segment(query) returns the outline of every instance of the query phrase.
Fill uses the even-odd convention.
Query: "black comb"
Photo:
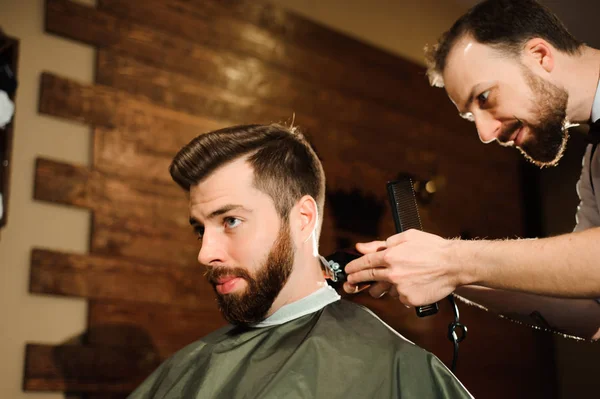
[[[409,177],[405,177],[398,180],[387,182],[387,188],[388,194],[394,220],[396,232],[399,233],[412,229],[422,230],[422,227],[418,211],[413,185],[412,181]],[[424,317],[438,313],[438,303],[428,305],[420,306],[416,307],[416,314],[420,317]]]

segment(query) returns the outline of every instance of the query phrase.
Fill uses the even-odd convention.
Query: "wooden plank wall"
[[[232,124],[296,121],[311,137],[324,161],[329,191],[322,242],[323,253],[333,250],[338,243],[387,236],[394,230],[386,203],[385,182],[407,172],[423,179],[435,178],[439,188],[432,202],[420,208],[425,230],[448,236],[512,237],[523,232],[517,157],[511,152],[480,145],[471,126],[459,118],[443,91],[428,87],[423,68],[265,3],[248,0],[99,0],[96,9],[67,0],[46,0],[45,31],[97,48],[96,84],[89,85],[46,72],[40,80],[40,113],[93,126],[93,166],[64,164],[58,160],[38,159],[35,176],[35,199],[88,209],[93,220],[89,254],[72,254],[37,248],[31,252],[31,293],[80,297],[89,299],[89,326],[77,342],[62,345],[28,344],[23,388],[29,391],[53,390],[84,393],[91,398],[122,398],[159,363],[176,350],[224,324],[215,306],[212,291],[196,264],[197,244],[188,226],[186,196],[171,181],[166,168],[175,152],[197,134]],[[549,337],[462,305],[461,319],[469,326],[469,337],[461,346],[458,375],[475,395],[488,398],[513,397],[551,397],[553,372]],[[452,350],[445,333],[452,314],[445,303],[439,315],[423,320],[390,299],[377,301],[362,296],[350,298],[371,307],[401,333],[449,362]],[[354,212],[354,224],[339,224],[345,196],[355,198],[361,212]]]

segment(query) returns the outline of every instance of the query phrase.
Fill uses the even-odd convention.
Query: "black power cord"
[[[467,328],[464,324],[460,323],[460,317],[458,307],[456,303],[453,295],[452,294],[447,297],[451,305],[454,316],[454,321],[449,324],[448,329],[448,338],[453,344],[454,349],[453,352],[453,358],[450,370],[455,373],[458,356],[459,343],[463,341],[466,337],[467,333]],[[456,334],[458,330],[459,334]]]

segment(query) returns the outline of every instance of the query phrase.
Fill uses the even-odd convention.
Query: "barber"
[[[600,51],[584,44],[573,37],[555,15],[534,0],[487,0],[476,5],[456,22],[428,54],[428,75],[432,85],[444,88],[461,116],[474,122],[482,143],[495,141],[504,146],[514,146],[529,160],[540,167],[557,166],[568,141],[568,128],[575,124],[590,124],[590,140],[583,161],[583,167],[577,189],[580,199],[574,232],[552,238],[505,240],[472,240],[447,239],[420,231],[410,230],[390,237],[386,240],[357,244],[357,249],[365,255],[347,265],[348,280],[344,287],[347,292],[355,292],[357,283],[375,281],[368,290],[376,298],[388,293],[406,305],[420,306],[439,301],[451,293],[499,313],[505,314],[520,321],[588,339],[600,338],[600,271],[600,161],[593,138],[596,121],[600,131]]]

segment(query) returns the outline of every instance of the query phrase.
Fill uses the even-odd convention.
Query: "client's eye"
[[[224,218],[224,224],[226,228],[234,228],[238,226],[241,222],[241,220],[237,218],[233,217],[228,217]]]
[[[202,240],[203,236],[204,236],[205,228],[202,226],[197,226],[194,228],[194,232],[197,236],[197,238],[198,240]]]

